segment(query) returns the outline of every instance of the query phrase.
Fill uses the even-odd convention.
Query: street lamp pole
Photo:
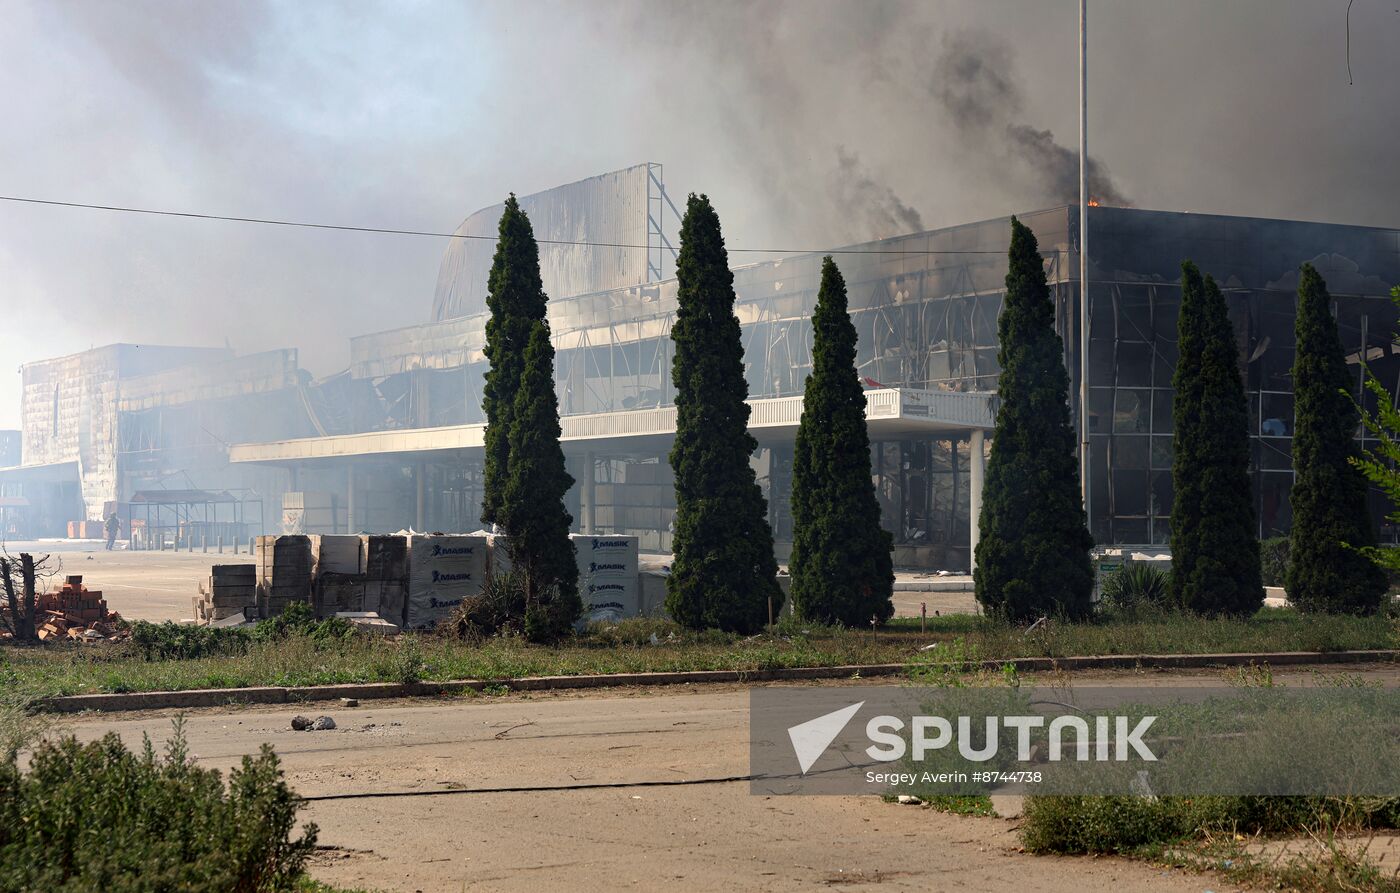
[[[1079,239],[1079,321],[1080,331],[1079,384],[1080,472],[1081,494],[1087,520],[1090,507],[1089,418],[1088,403],[1089,351],[1088,244],[1088,214],[1090,197],[1088,192],[1087,169],[1087,0],[1079,0]]]

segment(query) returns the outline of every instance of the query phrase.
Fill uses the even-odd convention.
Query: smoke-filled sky
[[[708,191],[721,214],[730,246],[819,248],[1058,204],[1075,197],[1077,5],[1073,0],[601,0],[564,2],[386,3],[279,0],[6,0],[0,39],[0,195],[446,232],[479,206],[645,160],[663,162],[670,192]],[[1355,0],[1351,14],[1352,85],[1348,85],[1344,0],[1090,0],[1090,140],[1097,195],[1109,204],[1400,226],[1400,0]],[[0,202],[0,427],[19,427],[19,364],[116,341],[231,346],[242,353],[291,345],[318,376],[344,367],[350,336],[428,320],[442,240],[159,218]]]

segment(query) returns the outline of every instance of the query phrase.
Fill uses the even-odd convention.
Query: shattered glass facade
[[[994,391],[997,377],[997,321],[1004,288],[1007,221],[1002,219],[855,246],[839,256],[858,337],[858,370],[870,387]],[[669,280],[575,296],[551,295],[549,314],[556,350],[556,384],[562,415],[584,415],[653,408],[673,403],[671,326],[676,312],[677,282]],[[386,427],[428,427],[483,423],[480,395],[487,364],[483,353],[485,318],[483,314],[354,338],[350,375],[367,386],[358,392]],[[968,444],[965,435],[876,442],[871,448],[875,483],[901,564],[968,567]],[[805,255],[735,268],[736,313],[741,323],[750,398],[800,396],[811,367],[812,330],[810,322],[820,278],[820,255]],[[577,463],[592,462],[598,488],[592,510],[599,529],[639,535],[644,549],[668,550],[675,503],[664,447],[636,448],[571,457],[576,478],[584,477]],[[790,440],[762,441],[753,461],[767,498],[777,541],[791,542],[790,500],[792,445]],[[1024,219],[1038,231],[1058,309],[1072,308],[1073,287],[1065,279],[1069,232],[1065,210],[1029,214]],[[431,493],[428,502],[479,504],[479,473],[469,459],[468,472],[457,480],[467,494]]]
[[[77,516],[98,517],[103,506],[142,487],[249,488],[270,508],[264,529],[276,529],[279,503],[324,519],[316,532],[477,529],[481,496],[480,444],[415,452],[396,447],[392,436],[355,455],[238,466],[227,462],[228,444],[286,442],[480,425],[485,313],[462,313],[476,292],[453,285],[437,296],[438,321],[354,338],[347,370],[313,383],[289,350],[236,358],[219,351],[163,355],[158,366],[138,366],[117,347],[25,367],[24,466],[73,462],[71,483],[45,483],[60,504],[44,530]],[[1364,362],[1398,395],[1397,312],[1387,294],[1400,279],[1400,233],[1392,229],[1097,207],[1090,209],[1089,415],[1092,532],[1099,543],[1166,543],[1171,509],[1172,397],[1181,260],[1190,257],[1222,284],[1234,324],[1249,402],[1251,461],[1260,536],[1285,533],[1290,523],[1293,327],[1297,267],[1309,261],[1326,277],[1359,396]],[[1003,218],[843,248],[835,254],[847,282],[860,374],[869,388],[989,392],[997,384],[997,321],[1003,300],[1009,221]],[[671,330],[676,310],[677,282],[660,276],[652,245],[670,251],[659,231],[643,234],[645,270],[629,269],[624,286],[550,292],[559,407],[565,416],[587,417],[668,407],[673,403]],[[920,434],[876,434],[871,449],[872,477],[900,566],[958,569],[969,567],[970,430],[925,430]],[[667,456],[671,437],[650,435],[565,443],[570,472],[579,482],[566,499],[577,528],[638,535],[645,551],[669,551],[675,504]],[[750,399],[800,396],[811,367],[812,327],[821,257],[814,253],[749,264],[734,269]],[[1038,236],[1077,403],[1079,359],[1078,210],[1060,207],[1021,216]],[[751,460],[765,493],[780,554],[791,540],[792,431],[755,429],[760,446]],[[467,263],[455,244],[444,259],[443,282],[484,284],[490,251]],[[0,471],[0,486],[41,493],[37,470],[25,478]],[[1373,512],[1385,540],[1396,541],[1383,497],[1373,494]],[[540,255],[547,269],[553,252],[576,253],[577,247],[545,244]]]
[[[1400,364],[1392,347],[1397,318],[1388,289],[1400,279],[1400,235],[1396,231],[1329,224],[1097,207],[1090,209],[1090,423],[1093,533],[1100,543],[1166,543],[1169,537],[1172,450],[1171,379],[1175,368],[1180,262],[1189,257],[1223,284],[1239,341],[1241,371],[1248,390],[1258,530],[1265,537],[1288,531],[1291,473],[1293,314],[1298,265],[1310,261],[1322,272],[1334,297],[1343,342],[1360,384],[1362,356],[1384,381],[1400,393]],[[1008,221],[1004,218],[852,247],[836,257],[847,280],[861,375],[873,386],[987,391],[997,386],[997,319],[1004,289]],[[670,328],[675,312],[676,282],[664,281],[576,296],[554,295],[550,302],[561,413],[603,413],[667,405],[672,401]],[[484,315],[355,339],[352,375],[373,379],[376,400],[395,410],[382,417],[390,425],[447,425],[479,422]],[[879,442],[872,447],[872,465],[885,519],[907,564],[966,567],[968,467],[966,438]],[[735,281],[751,398],[799,395],[811,365],[811,314],[819,281],[818,254],[736,267]],[[1077,208],[1060,208],[1021,216],[1040,239],[1077,405],[1078,357]],[[779,541],[790,539],[790,443],[761,443],[755,462],[770,499],[770,515]],[[645,493],[634,505],[613,490],[613,529],[648,535],[665,549],[672,503]],[[646,456],[594,457],[599,481],[624,480],[627,462],[664,463],[664,450]],[[1383,537],[1394,539],[1382,497],[1374,495],[1374,512]]]
[[[1362,389],[1363,359],[1394,394],[1400,394],[1400,361],[1394,348],[1398,314],[1388,292],[1400,279],[1400,231],[1329,224],[1133,210],[1100,207],[1090,211],[1090,353],[1089,392],[1093,534],[1099,542],[1168,543],[1172,488],[1172,376],[1178,362],[1176,328],[1180,302],[1180,262],[1189,257],[1222,285],[1236,333],[1240,367],[1248,396],[1252,475],[1260,537],[1283,535],[1290,528],[1289,493],[1292,482],[1294,315],[1299,265],[1312,262],[1327,282],[1358,397],[1373,406],[1375,400]],[[1383,516],[1390,510],[1380,493],[1372,493],[1372,510],[1383,538],[1394,542],[1397,533]]]

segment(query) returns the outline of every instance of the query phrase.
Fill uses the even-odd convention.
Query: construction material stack
[[[579,568],[579,590],[583,605],[583,618],[586,622],[612,621],[639,616],[641,606],[639,572],[639,542],[637,537],[621,535],[571,535]]]
[[[225,564],[211,566],[211,575],[206,582],[201,583],[199,596],[194,599],[195,621],[203,624],[232,618],[245,619],[257,613],[258,567],[251,564]]]
[[[320,535],[311,537],[315,559],[315,571],[312,596],[313,607],[317,616],[323,618],[343,612],[365,612],[366,576],[364,570],[365,543],[359,535]]]
[[[408,564],[409,570],[405,629],[429,629],[450,618],[465,599],[480,595],[485,581],[488,563],[488,539],[483,536],[451,534],[412,535],[409,545]]]
[[[121,617],[114,612],[109,612],[101,591],[88,590],[82,583],[83,577],[79,575],[66,576],[63,587],[39,595],[35,603],[38,636],[43,642],[62,638],[79,639],[104,639],[117,634],[122,628]]]
[[[305,535],[291,535],[273,536],[259,536],[256,542],[258,587],[258,615],[263,618],[279,616],[292,602],[310,602],[314,567],[311,539]]]
[[[362,535],[365,567],[364,611],[377,613],[382,618],[400,627],[404,624],[408,585],[408,539],[402,535]]]

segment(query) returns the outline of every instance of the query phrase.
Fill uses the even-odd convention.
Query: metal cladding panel
[[[298,385],[297,354],[296,349],[281,349],[218,361],[180,367],[123,381],[119,409],[125,412],[240,396],[292,387]]]
[[[552,297],[569,297],[647,282],[647,253],[644,247],[605,248],[594,245],[547,244],[551,241],[600,243],[628,246],[647,246],[648,167],[642,164],[518,198],[530,219],[536,239],[540,241],[540,263],[544,289]],[[457,235],[485,237],[454,239],[443,255],[434,301],[433,320],[443,320],[483,313],[486,308],[487,286],[503,204],[496,204],[472,214],[456,230]]]
[[[416,369],[449,369],[484,361],[485,315],[476,315],[356,337],[351,340],[351,374],[357,378],[371,378],[392,375]]]
[[[18,430],[0,430],[0,468],[3,468],[20,465],[22,458],[22,432]]]
[[[72,355],[30,363],[22,367],[22,455],[29,466],[77,461],[87,520],[101,518],[104,504],[117,498],[117,448],[118,410],[123,388],[132,377],[154,373],[166,368],[224,357],[229,352],[219,349],[114,344]]]

